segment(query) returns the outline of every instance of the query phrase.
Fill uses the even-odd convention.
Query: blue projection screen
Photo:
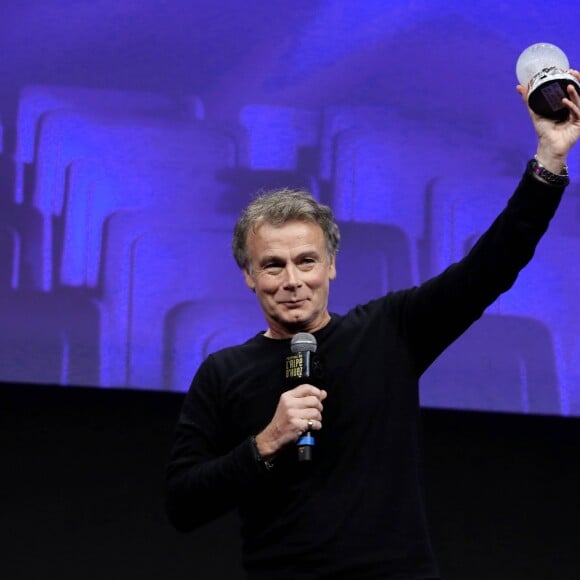
[[[415,2],[293,0],[281,2],[108,0],[90,2],[31,0],[3,7],[0,70],[1,143],[0,156],[0,381],[184,391],[207,353],[244,340],[265,327],[261,313],[231,256],[229,240],[238,213],[258,190],[284,186],[306,188],[335,211],[344,237],[331,292],[331,311],[340,312],[388,291],[418,284],[460,259],[506,204],[536,146],[535,134],[516,89],[515,64],[521,50],[536,42],[553,42],[567,53],[573,66],[580,67],[580,3],[569,0],[558,2],[559,18],[550,18],[544,2],[468,3],[456,0]],[[423,406],[580,416],[580,268],[580,164],[577,150],[569,160],[572,181],[561,207],[534,258],[513,287],[429,369],[422,381]]]

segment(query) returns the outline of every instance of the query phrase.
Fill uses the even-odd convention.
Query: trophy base
[[[533,85],[528,96],[528,101],[530,108],[540,116],[560,121],[566,120],[569,115],[569,111],[562,103],[562,98],[568,97],[567,86],[571,84],[575,86],[576,90],[580,93],[580,86],[577,80],[572,76],[567,73],[546,75],[535,83],[530,83]]]

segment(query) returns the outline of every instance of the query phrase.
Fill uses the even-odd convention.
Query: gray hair
[[[266,223],[276,226],[280,226],[290,221],[300,221],[318,224],[322,230],[325,238],[328,257],[335,255],[338,250],[340,238],[339,230],[330,207],[319,203],[307,191],[284,188],[265,192],[261,194],[247,206],[235,226],[232,244],[233,255],[240,269],[250,269],[250,258],[248,253],[247,244],[248,233],[251,231],[255,232],[260,226]]]

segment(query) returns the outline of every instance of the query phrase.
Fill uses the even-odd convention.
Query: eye
[[[307,256],[307,257],[302,258],[300,262],[300,267],[303,269],[309,269],[313,268],[316,264],[317,262],[315,258]]]
[[[272,261],[271,262],[267,262],[264,266],[264,270],[270,273],[275,274],[279,273],[283,268],[283,266],[280,262]]]

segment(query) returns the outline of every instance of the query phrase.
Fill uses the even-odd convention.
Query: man
[[[569,119],[559,124],[529,112],[538,136],[538,147],[508,205],[465,258],[422,286],[387,294],[342,316],[329,313],[327,306],[340,235],[329,210],[302,192],[280,191],[257,199],[246,210],[234,230],[234,255],[249,288],[255,292],[267,322],[267,330],[243,344],[210,355],[197,372],[182,409],[167,474],[167,510],[172,523],[180,530],[189,530],[237,506],[242,522],[244,565],[251,580],[301,579],[422,580],[439,578],[428,535],[424,506],[419,439],[418,381],[422,374],[444,349],[481,316],[486,307],[513,284],[519,272],[531,258],[556,209],[567,182],[566,156],[580,135],[580,97],[571,86],[563,102],[570,112]],[[307,384],[288,389],[281,380],[283,360],[290,353],[290,339],[298,332],[312,333],[318,342],[318,353],[325,366],[325,387]],[[308,429],[316,434],[315,458],[310,462],[297,462],[296,441]],[[521,96],[527,102],[527,89],[518,85]]]

